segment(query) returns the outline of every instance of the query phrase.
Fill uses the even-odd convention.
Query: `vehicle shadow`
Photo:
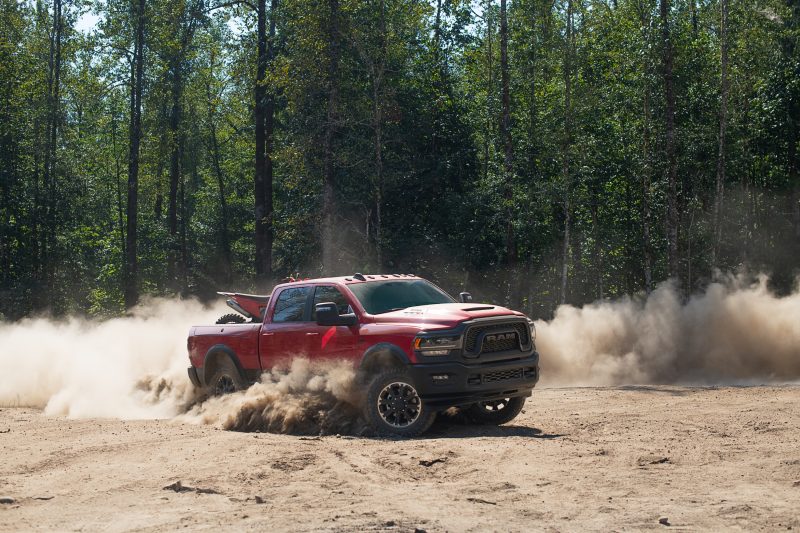
[[[488,437],[492,438],[511,437],[519,437],[550,440],[564,437],[564,434],[546,433],[539,428],[517,425],[503,425],[499,426],[485,425],[478,425],[457,419],[438,419],[422,438],[427,439],[456,438],[467,438]]]
[[[686,388],[678,388],[667,386],[636,385],[624,385],[622,386],[614,387],[614,389],[624,391],[647,392],[661,394],[666,394],[674,396],[685,396],[690,394],[694,391]]]

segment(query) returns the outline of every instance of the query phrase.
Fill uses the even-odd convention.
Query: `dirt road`
[[[438,422],[426,438],[410,441],[234,433],[210,427],[162,421],[73,420],[44,416],[37,410],[14,408],[0,409],[0,496],[15,500],[0,505],[0,530],[161,530],[185,527],[191,529],[377,531],[520,531],[543,530],[783,530],[800,528],[800,386],[713,388],[647,387],[593,389],[581,388],[536,390],[523,415],[506,428],[477,428],[453,422]]]

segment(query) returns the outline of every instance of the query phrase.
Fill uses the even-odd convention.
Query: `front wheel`
[[[500,425],[509,422],[518,416],[524,405],[526,397],[515,397],[496,400],[479,402],[471,405],[466,409],[466,413],[473,422],[478,424],[495,425]]]
[[[402,370],[389,370],[378,375],[371,381],[368,388],[365,409],[365,415],[367,420],[377,433],[410,438],[418,436],[425,432],[432,424],[436,416],[436,412],[427,407],[420,397],[412,381],[406,372]]]

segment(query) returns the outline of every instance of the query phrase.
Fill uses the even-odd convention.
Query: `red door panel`
[[[314,323],[308,327],[307,342],[309,352],[313,354],[311,358],[328,359],[352,359],[357,356],[356,349],[358,326],[321,326]]]
[[[275,303],[270,310],[271,315],[261,329],[259,350],[262,368],[268,370],[278,363],[283,363],[294,357],[303,356],[312,357],[308,345],[308,340],[306,335],[316,324],[309,321],[308,299],[312,290],[312,286],[300,286],[298,287],[286,287],[275,297]]]

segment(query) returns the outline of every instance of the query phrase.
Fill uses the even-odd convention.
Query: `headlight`
[[[528,319],[528,322],[530,330],[531,340],[532,342],[536,340],[536,330],[534,321]]]
[[[455,349],[460,347],[460,336],[433,336],[429,337],[416,337],[413,344],[415,350],[422,351],[427,356],[434,356],[447,355],[451,349]]]

